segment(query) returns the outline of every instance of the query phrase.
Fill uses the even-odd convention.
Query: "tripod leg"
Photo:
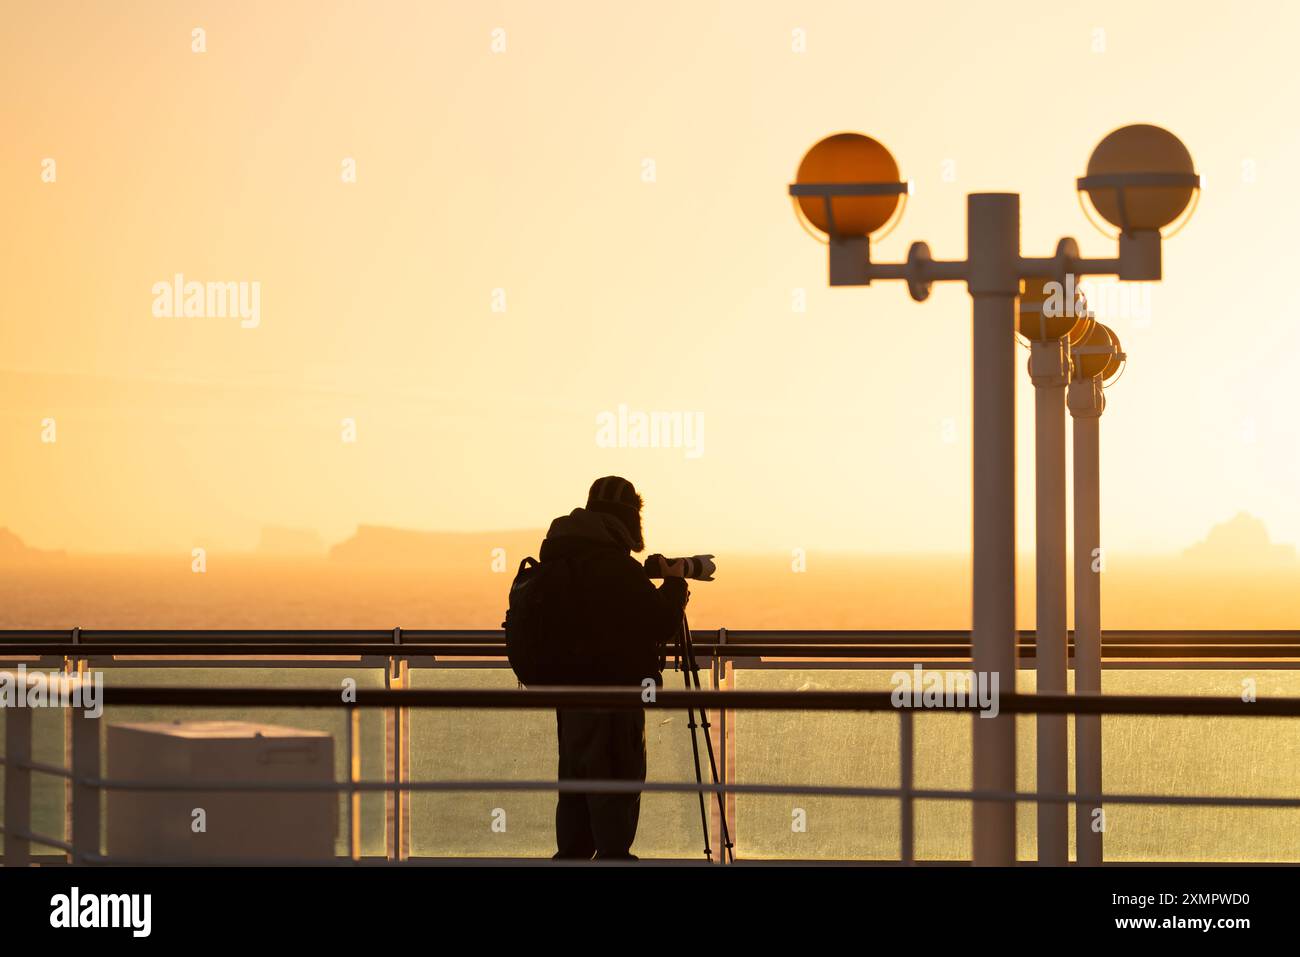
[[[695,690],[702,690],[702,685],[690,635],[689,626],[683,617],[683,644],[689,675],[693,678]],[[725,806],[725,795],[719,789],[716,794],[718,804],[724,857],[728,856],[734,864],[734,846],[730,839]],[[700,713],[709,763],[714,785],[720,784],[718,770],[710,732],[711,725],[708,719],[706,708],[701,708]]]

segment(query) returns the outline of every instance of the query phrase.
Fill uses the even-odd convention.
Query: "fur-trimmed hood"
[[[575,508],[570,514],[553,519],[546,536],[546,542],[565,538],[576,539],[619,547],[630,552],[634,545],[632,534],[623,523],[613,515],[584,508]]]

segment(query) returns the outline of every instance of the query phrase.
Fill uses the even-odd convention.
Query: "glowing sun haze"
[[[1194,218],[1165,248],[1165,278],[1106,315],[1130,357],[1102,424],[1103,537],[1112,550],[1178,552],[1242,509],[1261,518],[1276,542],[1300,541],[1295,262],[1300,132],[1287,111],[1300,97],[1293,50],[1300,9],[1288,3],[1196,7],[1097,2],[1085,9],[1037,2],[809,5],[805,3],[96,3],[13,0],[0,39],[0,200],[7,224],[0,239],[0,522],[38,547],[124,551],[253,546],[263,525],[310,529],[335,542],[363,524],[458,530],[538,527],[580,502],[592,477],[621,472],[646,495],[649,537],[696,551],[809,548],[967,553],[970,537],[970,297],[951,283],[918,306],[900,284],[828,290],[824,250],[797,225],[786,190],[804,150],[827,133],[857,129],[881,140],[915,188],[900,225],[875,251],[891,261],[924,238],[939,258],[964,255],[965,194],[990,189],[1021,192],[1024,252],[1047,256],[1061,235],[1076,235],[1086,256],[1113,250],[1083,215],[1073,186],[1100,137],[1127,122],[1156,122],[1184,140],[1207,184]],[[259,321],[252,326],[232,307],[196,315],[155,315],[156,283],[258,283]],[[673,415],[700,440],[636,449],[598,436],[620,410]],[[1020,547],[1032,548],[1032,396],[1027,375],[1019,382]],[[57,442],[41,441],[45,419],[55,420]]]

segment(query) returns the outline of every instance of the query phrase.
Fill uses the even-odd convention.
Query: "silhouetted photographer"
[[[653,554],[644,565],[631,555],[644,550],[641,519],[642,499],[628,480],[611,475],[594,481],[585,506],[553,520],[540,550],[540,562],[525,558],[512,585],[505,627],[509,658],[519,680],[526,685],[634,686],[661,685],[665,645],[679,635],[689,594],[685,573],[708,581],[714,568],[710,556],[670,560]],[[645,711],[557,710],[559,779],[646,780]],[[639,821],[640,794],[560,793],[556,814],[557,858],[634,859],[630,852]],[[650,577],[664,578],[657,588]]]

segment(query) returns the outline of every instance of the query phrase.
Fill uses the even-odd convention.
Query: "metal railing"
[[[393,655],[442,658],[503,657],[505,635],[499,630],[322,630],[300,629],[254,630],[177,630],[142,629],[74,630],[0,629],[0,656],[158,655],[162,656]],[[832,657],[919,661],[969,661],[971,647],[969,630],[734,630],[722,629],[692,631],[698,656],[733,659],[767,657]],[[1163,667],[1178,667],[1180,662],[1271,665],[1300,668],[1300,631],[1290,630],[1111,630],[1103,634],[1103,656],[1113,668],[1151,660]],[[1035,632],[1022,629],[1017,635],[1017,657],[1024,662],[1035,659]],[[1073,657],[1074,633],[1067,632],[1068,652]]]
[[[660,690],[652,703],[645,702],[639,689],[415,690],[407,687],[408,667],[506,667],[500,631],[394,631],[260,631],[252,632],[80,631],[0,631],[0,658],[62,659],[63,671],[74,679],[94,661],[97,666],[231,667],[340,666],[341,659],[386,660],[386,689],[358,689],[350,702],[333,690],[273,688],[109,687],[102,691],[103,705],[131,706],[344,708],[347,712],[347,782],[252,782],[122,781],[100,776],[100,723],[76,710],[65,712],[65,767],[32,761],[32,712],[19,709],[6,712],[4,845],[6,866],[28,863],[33,843],[57,850],[73,863],[109,863],[100,850],[100,795],[102,791],[335,791],[346,795],[348,863],[361,861],[360,798],[363,793],[385,793],[386,859],[409,861],[410,794],[440,791],[700,792],[725,794],[727,818],[734,834],[735,796],[748,793],[898,799],[901,863],[915,863],[915,800],[1300,808],[1300,799],[1286,797],[1008,792],[921,788],[914,785],[914,706],[898,707],[889,692],[829,691],[735,691],[734,667],[790,667],[880,668],[906,664],[969,667],[969,632],[696,632],[696,656],[712,663],[713,690]],[[597,781],[411,781],[408,776],[409,714],[413,708],[538,709],[569,708],[684,710],[691,705],[712,711],[722,774],[721,783]],[[898,788],[738,783],[734,771],[734,714],[741,709],[899,713],[900,782]],[[1109,632],[1103,644],[1107,667],[1297,667],[1300,663],[1300,632]],[[1263,698],[1255,702],[1198,696],[1034,695],[1003,693],[998,700],[1000,711],[1016,714],[1175,715],[1300,718],[1300,698]],[[34,833],[31,827],[31,775],[48,774],[65,780],[70,841]],[[367,707],[385,712],[385,780],[360,779],[360,714]],[[1020,658],[1033,658],[1033,632],[1019,634]]]

